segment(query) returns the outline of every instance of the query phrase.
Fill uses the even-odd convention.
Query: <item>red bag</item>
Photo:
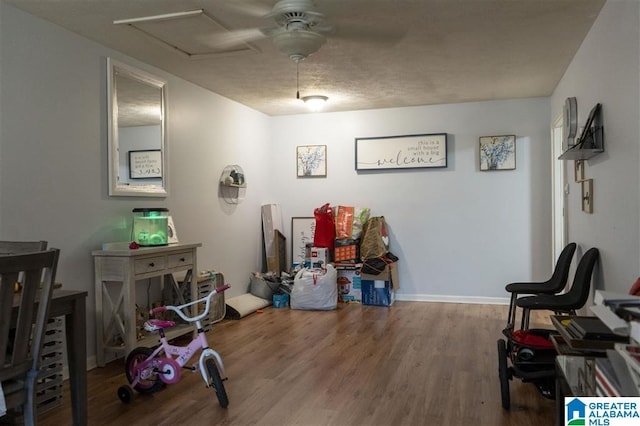
[[[314,246],[316,247],[334,249],[335,231],[335,226],[333,209],[330,207],[329,203],[327,203],[321,207],[315,209],[314,213],[316,224],[314,236]]]

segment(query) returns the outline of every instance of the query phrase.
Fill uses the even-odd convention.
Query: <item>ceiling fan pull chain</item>
[[[296,86],[297,90],[296,95],[296,99],[300,99],[299,92],[299,62],[296,62]]]

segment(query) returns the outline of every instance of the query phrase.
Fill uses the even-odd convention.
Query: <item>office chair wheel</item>
[[[501,397],[502,407],[507,410],[510,408],[510,404],[509,381],[511,378],[511,373],[507,365],[507,352],[506,343],[504,339],[498,339],[497,343],[498,351],[498,365],[501,393]]]
[[[130,403],[133,399],[134,395],[133,390],[130,386],[126,385],[124,385],[119,387],[117,391],[118,397],[123,403]]]

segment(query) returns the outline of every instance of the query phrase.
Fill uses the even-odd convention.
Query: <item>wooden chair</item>
[[[20,254],[39,251],[43,251],[47,249],[48,241],[0,241],[0,255],[5,255]]]
[[[12,241],[2,240],[0,243],[0,256],[7,255],[22,254],[34,252],[43,251],[47,249],[48,242],[43,240],[39,241]],[[21,273],[16,282],[16,287],[19,289],[22,285],[23,277]]]
[[[40,356],[59,255],[58,248],[45,251],[0,256],[0,382],[2,386],[7,409],[22,407],[25,425],[36,425],[36,416],[35,387]],[[14,284],[18,279],[22,275],[22,291],[14,295]],[[14,302],[18,303],[14,310]]]

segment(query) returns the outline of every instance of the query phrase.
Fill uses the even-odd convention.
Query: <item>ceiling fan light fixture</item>
[[[328,96],[318,95],[311,95],[309,96],[305,96],[300,99],[307,105],[310,110],[316,112],[321,110],[324,106],[328,99]]]
[[[291,58],[294,62],[298,62],[319,50],[321,46],[325,43],[326,39],[322,34],[316,32],[304,30],[296,30],[294,31],[283,31],[273,36],[273,42],[277,48]]]

